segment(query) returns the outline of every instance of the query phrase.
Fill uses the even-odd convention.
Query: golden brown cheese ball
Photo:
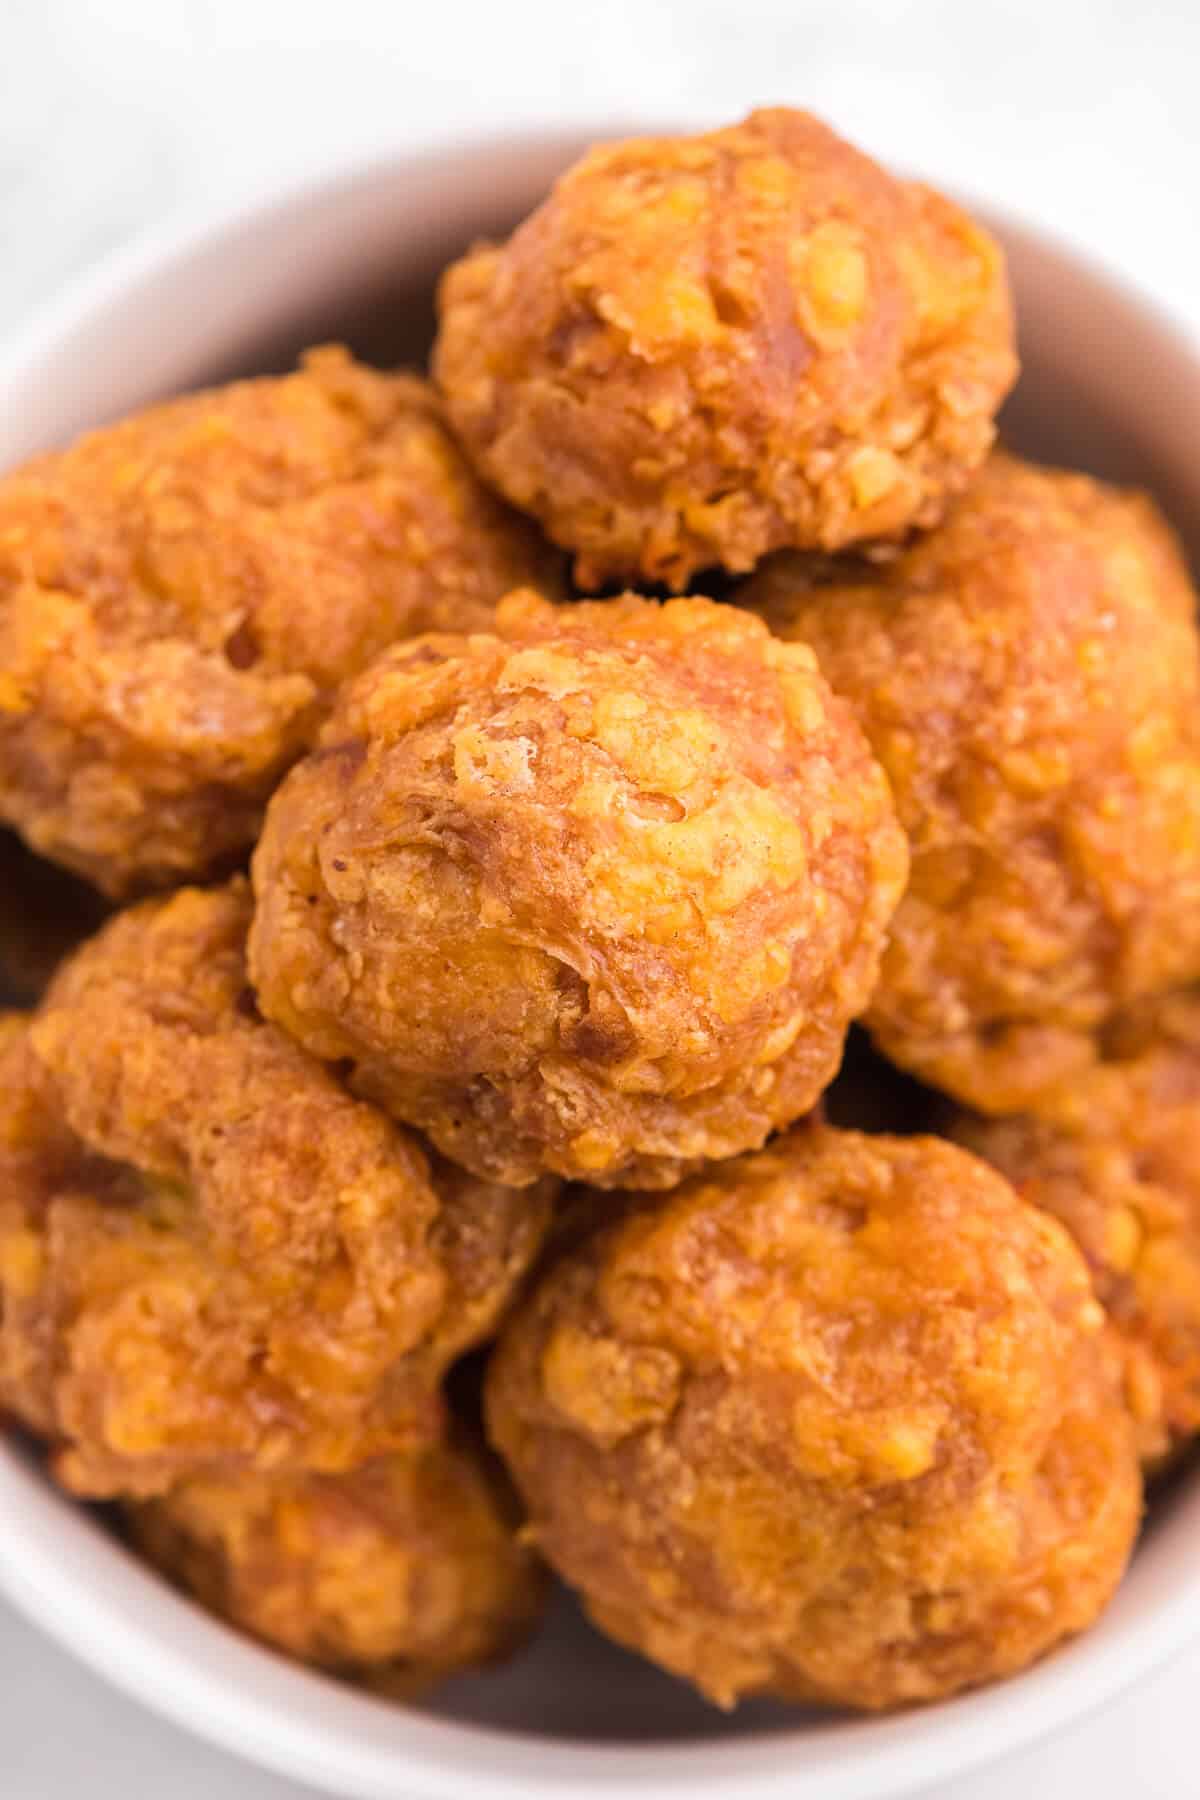
[[[851,701],[889,780],[912,850],[911,883],[897,913],[867,1023],[887,1057],[986,1112],[1015,1111],[1091,1056],[1092,1034],[1117,1008],[1200,975],[1200,653],[1194,620],[1197,601],[1173,536],[1149,500],[1088,479],[996,455],[941,529],[875,569],[817,571],[787,557],[766,568],[740,592],[782,636],[811,644],[833,689]]]
[[[38,1000],[63,957],[102,923],[108,908],[93,888],[30,852],[15,834],[0,829],[0,1006],[29,1005]]]
[[[775,643],[757,619],[706,600],[618,601],[557,607],[526,591],[501,603],[494,633],[398,645],[344,691],[318,751],[295,769],[272,803],[256,858],[251,970],[264,1011],[318,1056],[352,1063],[354,1085],[480,1176],[521,1185],[547,1169],[602,1185],[667,1186],[702,1158],[734,1155],[808,1109],[836,1070],[848,1020],[865,1005],[875,979],[883,934],[905,879],[906,853],[885,783],[845,705],[831,695],[806,648]]]
[[[115,895],[205,875],[245,854],[256,836],[264,802],[288,765],[310,744],[336,685],[396,638],[431,629],[473,629],[486,623],[493,603],[518,581],[553,577],[537,535],[479,486],[454,443],[427,383],[359,366],[343,349],[310,352],[296,373],[198,393],[151,409],[0,478],[0,816],[39,849]]]
[[[1200,997],[1184,993],[1151,1008],[1148,1018],[1122,1021],[1103,1046],[1103,1061],[1038,1099],[1037,1112],[999,1120],[960,1117],[954,1134],[1002,1170],[1029,1201],[1051,1213],[1067,1227],[1088,1261],[1096,1290],[1118,1335],[1125,1357],[1125,1392],[1145,1459],[1155,1462],[1200,1430]]]
[[[994,412],[1016,376],[1009,297],[1000,248],[960,210],[930,188],[897,181],[809,115],[784,108],[755,112],[741,124],[696,137],[640,139],[597,147],[572,168],[505,245],[477,247],[443,276],[434,369],[460,436],[488,480],[576,555],[576,577],[586,587],[650,580],[683,589],[694,572],[711,564],[746,572],[768,551],[788,546],[832,549],[934,523],[991,446]]]
[[[488,1426],[529,1510],[533,1539],[607,1633],[693,1683],[722,1707],[755,1693],[874,1709],[938,1697],[1018,1670],[1094,1620],[1118,1582],[1139,1522],[1140,1482],[1129,1419],[1119,1401],[1114,1358],[1083,1262],[1062,1229],[981,1162],[934,1138],[888,1138],[803,1126],[758,1154],[700,1173],[652,1209],[643,1205],[566,1255],[510,1324],[490,1365]]]
[[[548,1224],[549,1188],[518,1194],[432,1164],[414,1139],[362,1102],[255,1013],[243,962],[249,895],[242,883],[220,892],[188,890],[121,915],[64,967],[30,1026],[8,1033],[0,1076],[0,1404],[53,1446],[60,1480],[80,1494],[153,1493],[190,1474],[345,1469],[369,1456],[427,1441],[441,1429],[440,1379],[454,1356],[489,1333],[537,1251]]]
[[[459,1447],[434,1446],[424,1452],[380,1458],[344,1475],[242,1476],[187,1481],[167,1495],[127,1509],[134,1542],[154,1563],[220,1617],[299,1660],[407,1696],[459,1670],[495,1660],[517,1646],[536,1624],[544,1588],[535,1556],[519,1542],[512,1503],[479,1457]]]

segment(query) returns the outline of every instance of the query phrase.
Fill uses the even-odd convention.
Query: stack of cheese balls
[[[74,1494],[116,1501],[143,1552],[228,1619],[300,1658],[402,1693],[515,1645],[537,1620],[545,1559],[604,1630],[730,1707],[746,1694],[875,1709],[935,1698],[1018,1670],[1094,1620],[1116,1587],[1138,1530],[1143,1482],[1200,1429],[1200,657],[1195,598],[1172,534],[1148,500],[996,451],[994,416],[1018,371],[999,249],[949,200],[886,173],[807,115],[776,109],[700,137],[623,142],[588,154],[505,244],[478,246],[444,274],[431,379],[377,371],[323,348],[293,373],[175,400],[18,469],[0,483],[0,771],[5,937],[24,981],[84,930],[33,1011],[0,1024],[0,1404]],[[482,1432],[445,1394],[455,1360],[490,1341]],[[881,1101],[897,1069],[942,1095],[918,1108]]]

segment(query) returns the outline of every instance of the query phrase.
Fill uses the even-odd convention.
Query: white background
[[[1013,5],[956,0],[611,0],[597,6],[529,0],[196,0],[0,0],[0,338],[24,324],[71,275],[142,228],[252,194],[333,159],[477,127],[573,113],[581,119],[652,117],[683,105],[720,118],[773,99],[811,105],[865,145],[1025,215],[1123,269],[1200,332],[1200,7],[1192,0],[1020,0]],[[302,1791],[193,1743],[109,1692],[0,1606],[0,1800],[302,1800]],[[1178,1800],[1195,1791],[1194,1717],[1200,1680],[1200,1647],[1097,1719],[926,1800],[1009,1800],[1022,1793],[1106,1800]]]

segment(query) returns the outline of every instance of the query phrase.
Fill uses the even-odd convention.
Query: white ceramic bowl
[[[845,1720],[754,1703],[725,1718],[670,1679],[590,1635],[564,1599],[545,1636],[509,1669],[457,1682],[426,1710],[390,1707],[290,1665],[214,1623],[137,1564],[95,1519],[54,1492],[15,1446],[0,1443],[0,1586],[30,1617],[113,1681],[180,1724],[260,1762],[354,1800],[530,1800],[570,1791],[588,1800],[683,1795],[759,1800],[802,1792],[807,1800],[878,1800],[963,1771],[1096,1707],[1200,1630],[1200,1469],[1158,1499],[1126,1583],[1098,1629],[1023,1676],[979,1694],[888,1720]],[[150,400],[204,380],[283,366],[296,349],[325,335],[343,336],[370,356],[418,356],[428,338],[430,277],[475,234],[503,229],[530,207],[584,139],[577,133],[488,142],[385,161],[119,258],[56,309],[0,366],[0,467]],[[1200,463],[1194,445],[1200,409],[1200,348],[1109,277],[1002,221],[1018,296],[1026,373],[1007,420],[1018,448],[1152,487],[1197,549],[1200,544]]]

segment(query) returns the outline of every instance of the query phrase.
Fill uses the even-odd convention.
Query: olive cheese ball
[[[481,1177],[521,1185],[547,1170],[602,1185],[669,1186],[698,1161],[737,1154],[809,1109],[837,1069],[848,1021],[865,1006],[875,981],[884,933],[906,877],[906,850],[885,782],[846,706],[832,696],[805,647],[778,643],[747,613],[694,598],[661,605],[636,597],[558,607],[528,592],[502,602],[492,634],[433,637],[395,647],[343,693],[318,750],[295,769],[272,802],[254,863],[255,907],[250,963],[262,1010],[316,1055],[346,1066],[353,1085]]]
[[[1002,1170],[1027,1199],[1063,1222],[1083,1252],[1125,1357],[1125,1397],[1138,1428],[1143,1457],[1156,1464],[1200,1431],[1200,995],[1184,992],[1116,1023],[1104,1037],[1095,1066],[1039,1097],[1036,1111],[993,1121],[963,1114],[954,1124],[955,1135]]]
[[[836,548],[933,524],[984,457],[994,437],[993,416],[1017,374],[1009,296],[999,247],[957,207],[929,188],[896,180],[809,115],[782,108],[752,113],[743,123],[695,137],[640,139],[593,148],[505,244],[478,246],[443,276],[434,369],[456,428],[484,476],[574,554],[582,586],[653,582],[684,589],[695,571],[713,564],[744,573],[771,549]]]
[[[1092,1056],[1092,1034],[1120,1009],[1200,976],[1200,646],[1195,623],[1197,600],[1177,544],[1150,500],[1090,479],[996,455],[939,530],[878,566],[812,565],[786,556],[765,567],[740,592],[782,636],[811,645],[831,686],[850,702],[888,776],[912,852],[912,877],[895,919],[867,1023],[882,1051],[902,1067],[987,1113],[1018,1110]]]
[[[458,1671],[493,1661],[517,1647],[538,1622],[544,1586],[536,1558],[518,1539],[516,1509],[480,1457],[459,1444],[439,1444],[420,1452],[377,1459],[341,1476],[246,1474],[185,1481],[166,1495],[125,1509],[133,1542],[160,1568],[220,1617],[296,1659],[406,1698]]]
[[[517,1194],[432,1161],[415,1139],[343,1089],[333,1075],[257,1016],[243,963],[249,896],[240,883],[214,893],[190,889],[121,914],[63,966],[33,1021],[9,1020],[0,1042],[0,1406],[50,1445],[58,1479],[82,1495],[154,1494],[189,1476],[345,1470],[374,1455],[435,1441],[442,1430],[441,1378],[455,1356],[488,1336],[536,1255],[549,1225],[553,1183]]]
[[[932,1138],[871,1137],[805,1125],[753,1155],[702,1172],[652,1207],[644,1201],[564,1254],[509,1325],[490,1364],[488,1426],[530,1514],[532,1539],[580,1596],[596,1625],[729,1707],[751,1693],[871,1709],[937,1698],[1018,1670],[1094,1620],[1118,1583],[1138,1526],[1141,1486],[1130,1421],[1120,1402],[1114,1356],[1083,1260],[1057,1222],[1019,1200],[1005,1179],[960,1149]]]
[[[477,482],[450,435],[427,382],[358,365],[343,349],[310,351],[291,375],[240,382],[154,407],[0,477],[0,817],[38,849],[117,897],[226,870],[252,847],[266,799],[286,768],[311,742],[338,683],[398,637],[432,629],[472,629],[487,623],[492,604],[521,580],[554,580],[554,561],[537,536]]]

